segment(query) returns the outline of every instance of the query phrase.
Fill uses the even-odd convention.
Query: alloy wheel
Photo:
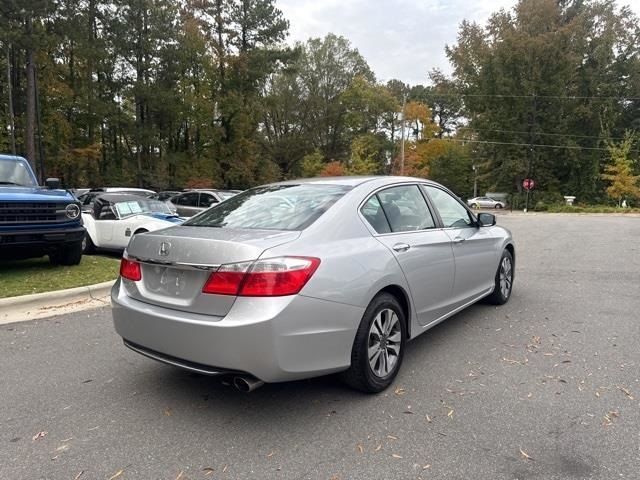
[[[502,260],[500,267],[500,272],[499,276],[500,280],[500,289],[502,294],[504,298],[508,298],[509,294],[510,294],[513,278],[512,264],[511,259],[505,256]]]
[[[382,378],[387,377],[394,369],[397,363],[400,354],[402,335],[400,321],[396,313],[388,307],[378,312],[370,326],[368,337],[368,357],[371,370],[377,377]]]

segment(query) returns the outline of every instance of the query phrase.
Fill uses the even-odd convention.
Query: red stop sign
[[[530,190],[534,189],[535,185],[535,183],[533,179],[530,179],[528,178],[523,180],[522,185],[525,190]]]

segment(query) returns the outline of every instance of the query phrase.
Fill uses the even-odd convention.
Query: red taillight
[[[203,288],[203,293],[226,295],[259,297],[266,296],[281,296],[297,294],[305,285],[319,266],[320,262],[319,258],[305,257],[280,257],[271,259],[259,260],[252,264],[247,263],[224,265],[217,271],[211,274]]]
[[[133,281],[140,281],[142,276],[140,264],[137,262],[123,257],[121,261],[120,270],[120,277]]]

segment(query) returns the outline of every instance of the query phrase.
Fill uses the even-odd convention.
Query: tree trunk
[[[36,111],[35,84],[35,59],[33,43],[33,29],[32,20],[29,16],[27,19],[27,32],[28,36],[27,57],[26,73],[27,79],[26,102],[25,150],[26,157],[35,173],[39,179],[36,159],[35,136]]]
[[[11,151],[14,156],[16,153],[15,130],[14,114],[13,101],[12,89],[11,66],[11,62],[10,55],[11,45],[8,45],[6,54],[7,66],[7,85],[8,103],[9,125],[10,129]]]

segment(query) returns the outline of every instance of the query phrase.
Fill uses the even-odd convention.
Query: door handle
[[[466,238],[458,236],[453,239],[453,243],[461,243],[465,241],[466,239]]]
[[[404,252],[410,249],[410,245],[403,243],[399,243],[397,244],[396,244],[392,247],[394,251],[399,252]]]

